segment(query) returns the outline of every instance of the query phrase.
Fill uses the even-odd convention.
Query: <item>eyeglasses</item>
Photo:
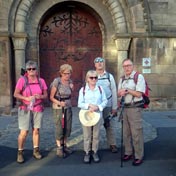
[[[102,58],[96,58],[94,62],[95,63],[100,63],[104,62],[104,59]]]
[[[94,80],[98,79],[97,75],[96,77],[91,76],[93,77],[89,77],[91,80],[96,79]]]
[[[132,66],[132,64],[128,65],[123,65],[123,68],[128,68]]]
[[[35,68],[27,68],[27,72],[28,71],[34,70],[33,71],[37,69]]]
[[[72,73],[61,73],[64,75],[70,75]]]

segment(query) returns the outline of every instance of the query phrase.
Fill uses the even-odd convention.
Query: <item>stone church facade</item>
[[[73,67],[73,80],[76,86],[76,90],[73,97],[74,104],[76,105],[78,91],[84,81],[84,77],[87,70],[93,68],[93,61],[95,57],[100,56],[104,57],[106,61],[107,70],[113,74],[117,83],[122,73],[122,60],[128,57],[133,60],[136,69],[144,75],[152,91],[150,93],[151,100],[150,109],[176,109],[176,103],[175,98],[176,91],[175,87],[176,69],[176,0],[70,0],[0,0],[0,97],[0,113],[7,114],[16,106],[16,100],[12,97],[16,82],[20,76],[22,67],[24,67],[26,61],[31,60],[37,61],[40,75],[45,79],[48,85],[57,74],[59,66],[64,63],[70,63]]]

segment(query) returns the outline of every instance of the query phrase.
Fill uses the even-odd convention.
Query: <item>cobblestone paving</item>
[[[45,111],[43,121],[43,127],[41,130],[41,137],[40,146],[41,150],[51,150],[55,149],[55,145],[54,126],[52,116],[52,112],[51,108],[46,108]],[[6,146],[14,148],[17,148],[17,139],[19,131],[18,129],[17,118],[16,116],[12,117],[6,117],[9,118],[13,118],[12,122],[8,124],[6,128],[2,130],[1,129],[0,138],[0,145]],[[73,117],[72,132],[71,136],[68,141],[68,145],[72,147],[75,150],[82,150],[83,148],[83,143],[82,128],[78,117],[79,109],[77,108],[73,108]],[[155,128],[150,124],[143,120],[144,134],[144,141],[147,142],[156,138],[157,137],[157,133]],[[121,124],[116,117],[115,121],[114,126],[116,132],[117,144],[119,148],[121,144]],[[102,125],[100,136],[101,134],[100,145],[99,149],[105,149],[109,146],[107,146],[105,131],[103,126]],[[25,148],[26,149],[32,149],[32,145],[31,130],[30,131],[26,141]]]

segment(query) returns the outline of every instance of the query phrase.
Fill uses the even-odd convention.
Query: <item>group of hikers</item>
[[[91,158],[97,163],[100,162],[100,157],[98,153],[100,137],[100,129],[103,124],[105,128],[108,146],[112,153],[117,153],[118,149],[116,143],[116,133],[114,128],[115,118],[108,118],[117,116],[118,105],[117,98],[121,99],[121,107],[123,104],[123,110],[122,114],[123,118],[123,141],[124,146],[123,161],[128,161],[132,160],[132,165],[137,166],[142,164],[144,155],[144,147],[142,121],[143,95],[146,87],[144,78],[142,74],[138,75],[137,81],[134,81],[134,76],[136,73],[132,60],[128,59],[123,60],[122,65],[124,71],[124,75],[120,79],[117,85],[113,75],[105,70],[105,59],[101,57],[97,57],[94,61],[95,69],[88,71],[85,77],[85,84],[79,91],[78,102],[78,106],[80,109],[79,117],[83,132],[83,149],[85,153],[83,159],[84,163],[89,163]],[[25,160],[24,155],[24,146],[30,127],[32,128],[33,150],[33,156],[38,160],[42,158],[39,146],[40,140],[40,129],[42,126],[42,121],[44,109],[43,103],[48,97],[48,90],[50,89],[49,98],[52,103],[53,119],[55,126],[55,136],[57,148],[56,153],[57,157],[64,157],[70,155],[73,151],[67,145],[67,138],[71,135],[72,121],[72,111],[71,96],[74,89],[74,83],[71,79],[72,70],[72,66],[68,64],[64,64],[60,66],[59,75],[52,83],[50,87],[48,88],[45,81],[44,79],[38,76],[38,67],[36,62],[30,60],[26,63],[25,70],[25,74],[18,79],[13,96],[21,102],[21,103],[18,109],[18,124],[20,131],[18,137],[18,145],[17,162],[22,164]]]

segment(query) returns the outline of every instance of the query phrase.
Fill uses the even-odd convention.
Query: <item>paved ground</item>
[[[129,175],[134,176],[149,176],[176,176],[176,115],[176,111],[144,112],[144,119],[143,123],[144,127],[145,147],[145,158],[144,163],[138,167],[131,166],[131,162],[123,163],[123,167],[121,167],[120,152],[116,154],[112,154],[107,147],[104,128],[101,129],[101,136],[100,149],[99,153],[101,157],[101,162],[99,163],[84,164],[82,161],[84,153],[82,150],[82,131],[78,117],[78,109],[74,107],[73,126],[73,131],[68,144],[73,148],[74,152],[72,155],[64,159],[56,157],[55,152],[54,127],[53,124],[51,110],[46,108],[44,119],[43,128],[41,131],[41,150],[44,157],[41,161],[36,161],[32,156],[32,146],[31,135],[30,133],[26,141],[25,152],[26,162],[23,164],[16,163],[17,141],[18,132],[17,121],[17,117],[8,117],[0,116],[0,176],[13,176],[11,175],[20,176],[43,176],[53,175],[76,176],[89,175],[100,176],[109,175],[116,176],[114,175],[125,176]],[[114,129],[116,130],[118,147],[120,148],[121,125],[116,118]]]

